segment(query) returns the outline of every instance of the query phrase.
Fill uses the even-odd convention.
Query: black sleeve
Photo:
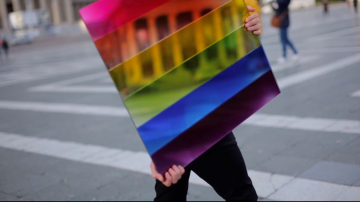
[[[290,0],[277,0],[277,1],[279,5],[279,8],[281,6],[282,7],[286,7],[287,8],[289,6],[290,2]]]

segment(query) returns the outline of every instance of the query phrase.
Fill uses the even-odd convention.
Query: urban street
[[[86,33],[40,38],[32,44],[12,47],[9,61],[0,60],[0,201],[45,200],[153,200],[155,196],[154,186],[155,182],[151,175],[150,164],[151,160],[119,96],[93,43]],[[288,61],[282,64],[276,63],[282,52],[278,30],[270,26],[271,14],[263,14],[262,19],[264,33],[261,39],[282,92],[279,96],[237,128],[234,133],[259,197],[263,200],[287,201],[292,200],[360,200],[360,19],[346,3],[330,5],[329,15],[323,15],[321,6],[292,12],[289,36],[299,51],[301,58],[297,61]],[[188,200],[222,200],[210,186],[193,173],[190,180]],[[288,49],[290,58],[293,53]]]

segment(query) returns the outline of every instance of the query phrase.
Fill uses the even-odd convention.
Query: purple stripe
[[[223,104],[218,108],[165,146],[152,155],[152,159],[156,166],[159,173],[164,173],[173,165],[187,166],[189,164],[219,141],[228,134],[235,128],[278,95],[279,95],[280,91],[278,87],[272,71],[269,71],[250,85]]]

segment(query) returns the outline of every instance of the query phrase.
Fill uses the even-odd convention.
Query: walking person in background
[[[358,11],[358,7],[357,9],[358,5],[358,0],[353,0],[353,1],[355,12],[356,14]]]
[[[0,62],[2,59],[2,48],[3,40],[0,39]]]
[[[9,47],[8,43],[5,38],[4,38],[1,43],[2,48],[4,51],[6,60],[10,59],[9,58]]]
[[[277,0],[275,1],[278,5],[276,9],[273,2],[270,4],[273,9],[276,13],[272,20],[272,26],[280,29],[280,37],[282,45],[283,51],[283,55],[282,57],[278,59],[278,63],[285,63],[287,59],[287,45],[289,45],[291,49],[292,49],[294,54],[292,58],[295,61],[299,59],[298,51],[296,49],[292,42],[289,40],[288,35],[288,29],[290,25],[289,8],[289,7],[291,0]]]
[[[329,0],[323,0],[324,11],[324,15],[327,15],[329,12],[328,8]]]

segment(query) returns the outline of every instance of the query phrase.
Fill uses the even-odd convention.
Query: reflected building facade
[[[216,66],[216,62],[209,62],[221,58],[223,64],[227,64],[227,60],[237,59],[239,55],[243,55],[243,48],[249,46],[250,49],[252,42],[251,38],[241,32],[240,37],[245,46],[238,46],[238,39],[233,36],[225,38],[224,43],[219,46],[212,46],[215,42],[222,39],[226,34],[234,31],[240,27],[243,23],[243,17],[236,17],[236,13],[243,13],[230,6],[221,6],[230,2],[229,0],[174,0],[150,12],[138,19],[111,33],[104,37],[95,41],[95,43],[120,92],[125,97],[135,91],[167,72],[178,66],[207,47],[210,49],[200,57],[195,57],[184,66],[184,70],[194,71],[192,73],[197,74],[198,80],[213,76],[201,71],[201,66]],[[206,15],[201,21],[191,23]],[[216,8],[219,8],[214,13],[208,14]],[[178,31],[178,33],[171,36],[170,35]],[[237,8],[241,10],[246,8]],[[181,29],[187,26],[189,26],[185,29]]]
[[[92,3],[96,0],[0,0],[0,31],[5,32],[11,32],[11,27],[9,23],[9,14],[13,12],[30,10],[41,9],[46,9],[50,11],[51,15],[51,20],[54,25],[67,24],[75,23],[80,20],[80,15],[78,14],[78,10],[83,7]]]

